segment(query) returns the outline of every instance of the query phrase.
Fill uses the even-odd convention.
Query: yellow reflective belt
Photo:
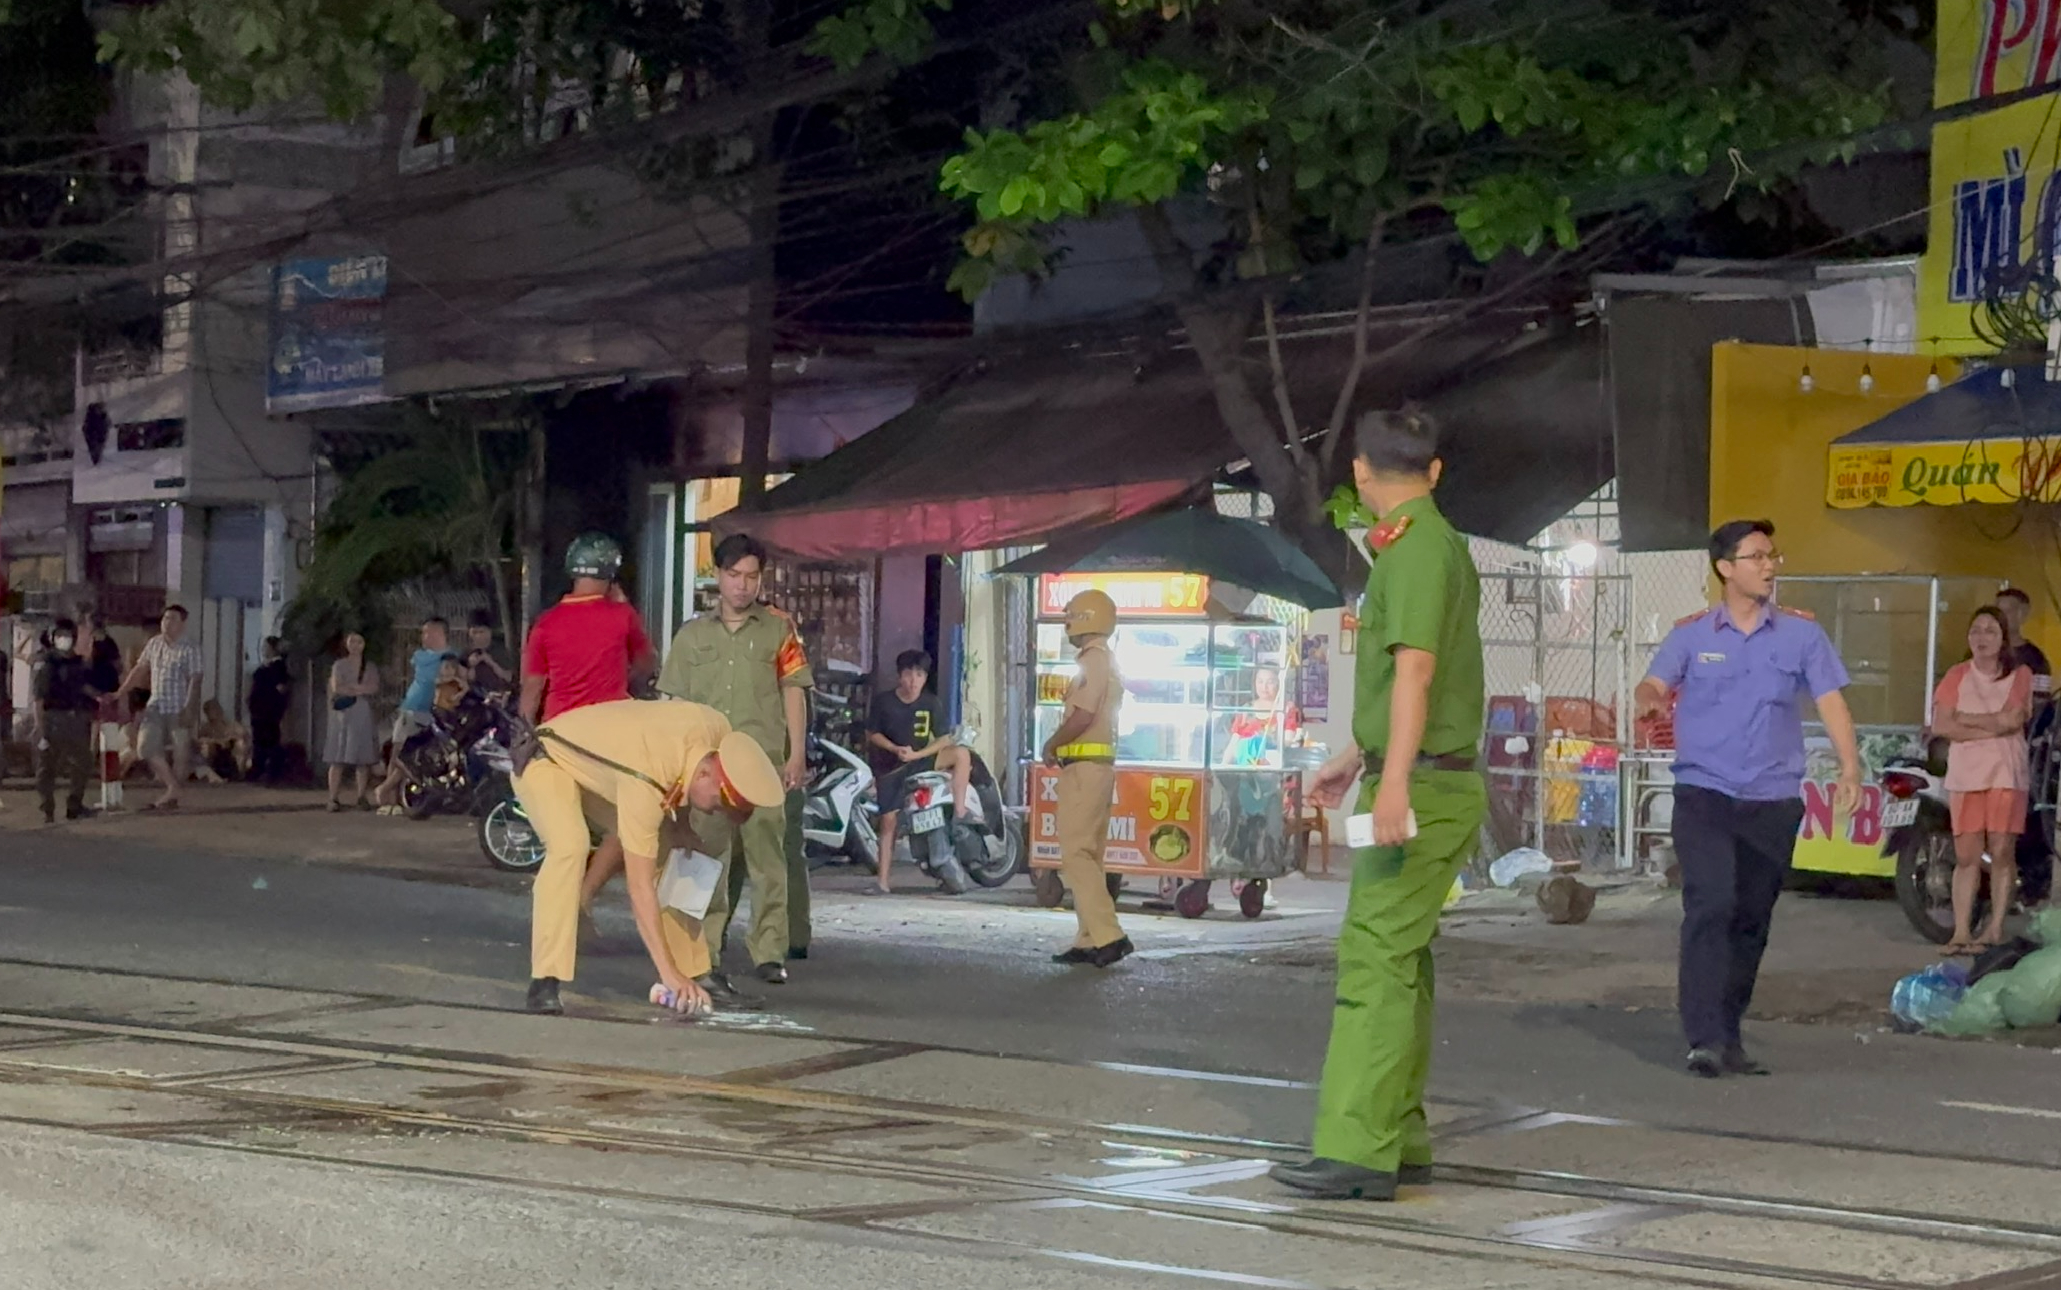
[[[1079,760],[1095,758],[1115,759],[1116,749],[1112,744],[1090,743],[1073,743],[1056,749],[1056,756],[1061,760]]]

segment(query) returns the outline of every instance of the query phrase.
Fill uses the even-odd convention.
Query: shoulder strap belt
[[[670,795],[673,790],[661,784],[648,774],[581,747],[547,727],[540,727],[535,731],[539,739],[548,739],[563,746],[568,750],[620,773],[628,775],[652,787],[660,793],[662,797]]]

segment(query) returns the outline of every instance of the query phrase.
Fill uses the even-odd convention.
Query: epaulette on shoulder
[[[1785,605],[1777,607],[1782,613],[1808,621],[1815,622],[1815,615],[1810,611]]]
[[[793,616],[787,611],[770,601],[762,602],[764,608],[777,617],[791,624],[795,622]]]
[[[1675,621],[1674,626],[1679,627],[1686,626],[1704,617],[1710,612],[1707,608],[1684,616]]]

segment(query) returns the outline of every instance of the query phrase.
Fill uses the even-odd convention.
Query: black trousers
[[[275,782],[284,774],[284,755],[282,747],[282,722],[278,719],[253,718],[251,726],[252,742],[252,763],[249,774],[254,781]]]
[[[1678,980],[1678,1005],[1686,1039],[1692,1048],[1722,1049],[1740,1044],[1740,1024],[1752,997],[1775,906],[1790,867],[1804,808],[1801,799],[1751,801],[1680,783],[1675,788],[1671,831],[1683,880],[1683,909]]]
[[[41,806],[48,812],[54,808],[56,784],[61,776],[69,780],[68,807],[75,812],[82,806],[87,785],[92,773],[91,737],[93,732],[91,712],[49,711],[44,716],[44,736],[49,746],[38,750],[36,784]]]

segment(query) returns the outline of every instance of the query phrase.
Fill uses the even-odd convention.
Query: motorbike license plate
[[[911,818],[910,828],[913,832],[921,833],[943,828],[945,821],[943,807],[935,807],[915,812]]]
[[[1919,803],[1916,798],[1889,801],[1882,811],[1882,824],[1885,829],[1891,829],[1909,826],[1916,821]]]

